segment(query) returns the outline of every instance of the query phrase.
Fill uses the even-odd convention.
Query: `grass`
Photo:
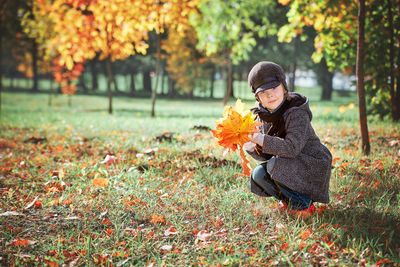
[[[339,98],[336,94],[332,102],[319,102],[317,97],[309,97],[314,114],[313,125],[317,133],[333,154],[334,158],[330,188],[331,201],[323,212],[308,219],[296,218],[287,213],[276,211],[277,202],[272,199],[260,198],[250,193],[248,177],[234,176],[241,171],[239,155],[233,152],[224,157],[222,149],[216,147],[209,131],[194,128],[199,125],[215,128],[214,121],[221,116],[223,108],[220,101],[179,101],[159,99],[156,106],[157,118],[150,118],[150,99],[114,98],[114,115],[106,114],[107,102],[105,98],[90,96],[72,96],[72,107],[67,107],[67,97],[58,96],[53,99],[53,106],[47,106],[47,95],[4,93],[0,132],[0,262],[4,265],[127,265],[149,266],[228,265],[252,266],[277,265],[400,265],[400,208],[399,156],[400,125],[386,121],[370,121],[372,152],[369,157],[361,155],[357,109],[351,107],[355,97]],[[302,88],[300,92],[316,96],[314,89]],[[94,186],[93,181],[108,182],[107,186]],[[254,168],[257,163],[252,159],[251,163]]]

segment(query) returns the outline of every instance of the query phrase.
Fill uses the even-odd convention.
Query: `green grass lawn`
[[[107,98],[91,96],[73,96],[69,108],[67,96],[56,96],[48,107],[48,96],[44,94],[4,93],[0,129],[0,261],[2,265],[55,265],[172,266],[209,265],[213,266],[330,265],[339,266],[372,265],[400,265],[400,143],[400,125],[386,121],[370,121],[371,156],[360,155],[360,139],[356,99],[354,95],[344,98],[335,94],[332,102],[320,102],[316,88],[300,88],[300,92],[310,96],[310,103],[314,116],[312,123],[322,141],[332,152],[334,159],[330,188],[331,202],[327,205],[317,205],[323,212],[308,219],[302,219],[277,210],[277,202],[271,199],[257,197],[249,192],[249,178],[238,175],[242,171],[238,153],[229,153],[225,157],[208,130],[199,129],[194,126],[215,127],[215,120],[221,117],[223,108],[221,101],[157,100],[155,118],[150,117],[151,99],[114,98],[114,115],[107,114]],[[248,100],[248,107],[254,106],[254,101]],[[257,162],[251,159],[251,166],[255,167]]]

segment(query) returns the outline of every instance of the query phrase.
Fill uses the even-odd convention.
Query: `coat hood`
[[[294,92],[290,92],[288,93],[291,99],[291,101],[295,101],[296,103],[296,105],[295,106],[288,109],[285,113],[285,117],[292,111],[295,109],[297,109],[304,110],[309,116],[311,122],[312,118],[312,114],[311,110],[309,106],[309,98],[301,94]]]

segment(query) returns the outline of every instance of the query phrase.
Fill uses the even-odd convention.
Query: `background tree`
[[[393,0],[382,1],[374,0],[367,0],[365,14],[365,56],[364,69],[366,78],[365,89],[371,103],[371,112],[382,117],[389,114],[394,121],[400,120],[400,73],[392,62],[399,62],[400,54],[399,44],[400,36],[400,28],[390,25],[400,25],[399,5]],[[283,4],[290,4],[290,10],[287,14],[290,23],[280,29],[279,34],[282,40],[290,40],[302,32],[303,27],[308,26],[313,27],[317,33],[314,43],[315,49],[313,58],[317,63],[324,57],[330,70],[338,69],[350,73],[354,72],[356,59],[357,21],[358,7],[357,2],[350,2],[341,0],[331,1],[279,0]]]
[[[104,0],[100,1],[78,0],[73,0],[66,2],[62,0],[50,1],[46,0],[36,1],[38,10],[50,19],[53,30],[55,34],[43,42],[47,49],[48,53],[57,55],[60,59],[56,62],[63,68],[69,71],[73,71],[74,65],[84,63],[86,59],[93,59],[99,53],[99,60],[105,60],[107,72],[107,89],[109,100],[109,113],[112,113],[112,98],[111,85],[113,81],[113,76],[111,66],[111,62],[119,59],[124,59],[137,52],[145,54],[148,46],[145,41],[147,37],[147,32],[154,27],[153,21],[149,19],[148,15],[154,2],[150,0],[145,0],[140,3],[134,0],[126,1],[118,1]],[[36,30],[40,31],[40,28],[34,28],[42,19],[33,13],[34,18],[28,22],[32,27],[27,28],[30,33]]]
[[[189,18],[190,14],[196,12],[198,4],[201,0],[169,0],[167,1],[157,1],[155,6],[154,4],[155,10],[149,15],[155,18],[155,23],[154,28],[157,34],[157,52],[156,57],[157,61],[156,66],[156,78],[155,85],[152,91],[152,99],[151,116],[155,118],[155,105],[157,93],[158,81],[160,73],[161,65],[161,34],[163,34],[166,29],[170,29],[175,32],[179,34],[183,34],[183,33],[189,25]]]
[[[364,83],[364,55],[366,51],[364,48],[364,40],[366,14],[364,1],[360,2],[358,7],[353,3],[344,4],[344,1],[337,1],[333,2],[327,1],[320,1],[313,4],[300,0],[295,0],[291,2],[291,9],[288,14],[289,20],[289,24],[281,28],[279,33],[281,38],[289,40],[301,32],[303,27],[312,25],[317,32],[317,36],[315,39],[315,52],[313,56],[314,60],[318,62],[324,57],[327,61],[327,65],[331,67],[339,67],[343,69],[351,67],[356,61],[357,82],[357,88],[359,100],[359,117],[362,142],[362,149],[365,154],[369,154],[369,140],[367,123],[365,94]],[[354,19],[353,15],[356,10],[358,12],[355,18],[358,23],[358,28],[354,29]],[[357,49],[354,51],[354,37],[357,37]],[[291,1],[281,0],[281,4],[286,4]],[[343,59],[343,55],[349,56],[350,59]],[[357,56],[355,61],[353,55],[355,51]],[[358,35],[353,35],[355,29]],[[380,79],[380,77],[375,77],[375,79]],[[342,14],[346,14],[345,18]],[[372,71],[372,67],[368,70]]]
[[[204,91],[206,91],[209,78],[211,74],[211,60],[201,53],[196,49],[197,39],[194,29],[190,27],[182,34],[181,34],[173,30],[168,30],[168,38],[163,43],[162,48],[166,51],[167,55],[166,54],[167,65],[166,69],[169,73],[172,79],[176,82],[176,86],[182,89],[183,93],[192,93],[195,88],[200,88]]]
[[[359,103],[359,116],[361,133],[362,141],[362,149],[364,153],[368,155],[370,151],[369,137],[368,132],[367,120],[366,111],[365,92],[364,83],[364,46],[365,42],[364,38],[365,22],[365,0],[359,0],[358,21],[358,27],[357,50],[356,75],[357,77],[357,87]]]
[[[227,0],[206,0],[201,2],[199,6],[200,14],[192,16],[191,23],[195,27],[199,42],[197,48],[204,51],[207,56],[218,56],[226,67],[227,71],[227,86],[223,104],[226,104],[232,92],[233,75],[232,64],[238,64],[241,60],[249,58],[249,53],[256,44],[256,36],[265,36],[276,32],[275,24],[271,23],[276,10],[283,7],[278,7],[275,1],[265,1],[249,0],[245,1]]]
[[[22,34],[22,30],[20,24],[21,17],[20,10],[25,10],[29,8],[29,2],[21,0],[4,0],[0,2],[0,115],[1,113],[1,98],[2,92],[3,76],[6,70],[8,70],[11,62],[4,62],[5,57],[10,57],[9,52],[13,48],[20,48],[20,38]],[[34,83],[34,89],[37,88],[37,84]],[[7,51],[7,54],[3,53],[3,51]]]

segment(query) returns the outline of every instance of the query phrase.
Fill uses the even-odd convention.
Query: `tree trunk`
[[[32,60],[33,78],[33,84],[32,91],[37,92],[38,90],[38,57],[38,51],[37,44],[35,40],[33,40],[32,43]]]
[[[297,66],[296,62],[295,62],[290,65],[289,83],[289,88],[287,89],[291,92],[294,92],[295,90],[295,80],[296,76],[295,75],[297,67]]]
[[[117,81],[116,76],[117,75],[113,75],[113,80],[114,88],[116,92],[120,92]]]
[[[392,119],[395,121],[399,121],[400,119],[400,73],[398,72],[395,73],[396,81],[395,104],[396,110],[394,115]],[[397,17],[397,23],[398,21],[396,28],[399,29],[400,29],[400,2],[398,2],[398,6],[397,11],[398,12]],[[400,52],[398,48],[397,51],[397,66],[400,66]],[[398,39],[397,40],[398,44],[400,41],[400,36],[398,33],[397,35]]]
[[[151,117],[155,118],[155,105],[157,94],[158,83],[160,71],[160,67],[161,47],[161,36],[160,32],[157,36],[157,50],[156,73],[156,78],[155,85],[152,91],[152,100],[151,113]]]
[[[214,89],[216,69],[214,64],[213,63],[212,67],[210,83],[210,98],[214,98]]]
[[[164,92],[164,88],[165,88],[164,84],[165,72],[165,68],[162,72],[161,79],[161,91],[162,95],[166,95]]]
[[[394,64],[394,35],[393,18],[391,0],[387,0],[388,8],[388,16],[390,39],[389,52],[390,60],[389,58],[390,64],[390,69],[389,73],[390,77],[390,88],[391,108],[392,118],[394,121],[397,113],[398,113],[397,109],[398,109],[396,101],[395,89],[395,85]]]
[[[325,59],[323,58],[320,63],[316,65],[315,72],[317,77],[317,81],[318,83],[322,88],[321,100],[324,101],[330,101],[332,96],[333,88],[333,76],[334,76],[333,72],[330,72]]]
[[[234,80],[234,76],[233,65],[232,68],[232,74],[230,78],[230,81],[227,82],[230,83],[232,88],[230,96],[230,98],[235,98],[235,94],[236,96],[235,91]],[[229,80],[229,76],[228,74],[228,78]]]
[[[150,72],[148,71],[144,71],[143,74],[143,89],[147,92],[151,92],[152,90],[151,81]]]
[[[295,84],[297,65],[297,54],[299,38],[298,35],[293,41],[293,56],[292,63],[290,66],[289,85],[288,91],[293,92],[295,91]]]
[[[0,120],[1,122],[2,112],[2,69],[0,69]],[[3,35],[0,31],[0,66],[2,66],[2,43],[3,39],[2,37]],[[0,21],[0,26],[2,22]],[[1,17],[0,19],[1,20]]]
[[[87,95],[88,91],[88,88],[85,83],[85,80],[84,73],[83,71],[79,77],[79,86],[83,89],[84,93],[86,93]]]
[[[171,78],[168,75],[168,95],[169,97],[173,97],[175,94],[175,81]]]
[[[133,95],[134,95],[136,90],[135,85],[135,73],[133,72],[131,73],[130,74],[130,94]]]
[[[51,74],[49,78],[50,84],[50,88],[48,96],[48,106],[52,106],[52,102],[53,86],[53,80]]]
[[[224,107],[228,102],[230,95],[231,97],[232,85],[233,80],[232,77],[233,73],[232,68],[232,61],[229,57],[228,62],[228,64],[227,69],[228,67],[227,83],[227,87],[225,96],[223,101]]]
[[[108,110],[109,114],[112,114],[113,111],[112,106],[112,96],[111,85],[113,81],[113,78],[111,66],[111,60],[109,56],[106,60],[106,64],[107,78],[107,89],[109,101],[109,106]]]
[[[94,90],[94,91],[98,89],[98,75],[97,68],[96,66],[97,62],[94,58],[94,60],[92,60],[90,64],[91,68],[92,82],[92,90]]]
[[[364,40],[365,18],[365,0],[359,0],[358,13],[358,29],[357,52],[356,69],[358,98],[359,102],[359,114],[360,126],[362,142],[362,150],[364,154],[369,155],[370,151],[369,135],[368,130],[366,108],[365,92],[364,83],[364,46],[365,38]]]

